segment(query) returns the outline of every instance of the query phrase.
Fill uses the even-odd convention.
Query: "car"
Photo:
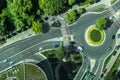
[[[2,62],[6,63],[10,61],[10,58],[6,59]]]
[[[76,44],[76,42],[72,41],[70,41],[71,46],[72,45]]]
[[[117,52],[118,51],[114,51],[112,54],[115,56]]]
[[[109,17],[110,20],[113,20],[114,18],[114,16]]]
[[[61,25],[60,21],[58,19],[56,22],[56,27],[60,27]]]
[[[55,48],[59,47],[59,44],[55,44],[54,43],[53,48]]]
[[[16,62],[14,61],[10,61],[10,65],[14,64]]]
[[[44,48],[40,47],[39,50],[42,50]]]
[[[114,36],[113,34],[112,39],[115,39],[115,35]]]
[[[50,21],[54,21],[56,19],[52,17],[51,16]]]
[[[120,38],[120,34],[117,34],[117,38],[119,39]]]
[[[100,78],[103,78],[104,74],[102,73],[100,76]]]
[[[84,52],[82,51],[84,50],[82,46],[78,46],[77,48],[80,52]]]
[[[115,47],[115,50],[118,50],[120,47],[120,45],[119,45]]]
[[[106,73],[107,69],[106,67],[105,69],[101,72]]]
[[[110,47],[106,50],[109,51],[113,48],[111,47]]]

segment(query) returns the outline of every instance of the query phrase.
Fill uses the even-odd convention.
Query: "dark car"
[[[118,51],[114,51],[112,54],[115,56],[117,52]]]
[[[72,41],[70,41],[71,46],[72,45],[76,44],[76,42]]]
[[[59,44],[54,44],[53,47],[55,48],[59,47]]]
[[[60,21],[58,19],[56,22],[56,27],[60,27],[61,25]]]
[[[100,78],[103,78],[104,74],[102,73],[100,76]]]
[[[114,36],[113,34],[112,39],[115,39],[115,35]]]

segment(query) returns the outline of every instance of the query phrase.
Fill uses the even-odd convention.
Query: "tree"
[[[4,9],[3,9],[1,14],[0,15],[0,36],[4,36],[6,33],[7,32],[6,27],[5,21],[6,21],[7,14],[8,12],[6,8]]]
[[[80,6],[77,10],[77,14],[81,14],[83,11],[83,10]]]
[[[66,19],[66,21],[70,21],[70,15],[67,13],[65,17]]]
[[[76,19],[76,12],[73,10],[71,9],[67,12],[66,17],[67,22],[68,21],[72,21]]]
[[[7,0],[7,6],[9,13],[10,11],[11,18],[13,21],[16,28],[23,29],[25,25],[29,25],[27,22],[27,21],[29,17],[30,10],[32,9],[32,5],[31,0]]]
[[[49,15],[53,15],[57,13],[57,14],[62,11],[64,3],[63,5],[63,1],[65,0],[39,0],[39,5],[40,9],[42,9],[45,13]]]
[[[102,30],[102,29],[106,28],[107,21],[106,18],[102,17],[101,17],[97,19],[96,23],[96,27],[98,30]]]
[[[33,21],[32,24],[32,29],[35,33],[36,34],[40,34],[42,31],[42,24],[37,21]]]
[[[71,5],[76,1],[74,0],[68,0],[68,4]]]
[[[6,32],[5,19],[6,18],[1,18],[0,21],[0,35],[3,36],[4,36]]]

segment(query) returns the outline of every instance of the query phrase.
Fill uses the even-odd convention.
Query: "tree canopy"
[[[106,28],[107,21],[106,18],[102,17],[101,17],[97,19],[96,23],[96,27],[98,30],[102,30],[102,29]]]
[[[32,7],[32,5],[31,0],[7,0],[7,7],[9,11],[11,16],[12,16],[12,20],[14,21],[14,24],[17,29],[21,29],[24,28],[25,24],[28,25],[27,23],[28,17],[29,19],[29,14]]]
[[[54,15],[56,12],[57,14],[62,11],[64,3],[63,5],[63,1],[65,0],[39,0],[39,5],[40,9],[42,9],[46,14],[50,15]]]
[[[68,4],[71,5],[76,1],[74,0],[68,0]]]
[[[32,24],[32,29],[35,33],[36,34],[40,34],[42,31],[42,24],[37,21],[33,21]]]
[[[72,21],[76,19],[76,12],[74,10],[70,9],[70,11],[69,9],[66,15],[66,20],[68,21]]]
[[[80,6],[77,10],[77,14],[81,14],[83,11],[83,10]]]

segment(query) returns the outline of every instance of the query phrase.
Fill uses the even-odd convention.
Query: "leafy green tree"
[[[101,17],[97,19],[96,23],[96,27],[98,30],[102,30],[102,29],[106,28],[107,21],[106,18],[102,17]]]
[[[77,14],[81,14],[83,11],[83,10],[80,6],[77,10]]]
[[[65,17],[66,21],[70,21],[70,15],[67,13]]]
[[[5,18],[1,18],[0,21],[0,35],[3,36],[5,35],[6,31],[6,27],[4,23],[5,23]]]
[[[7,2],[7,7],[11,15],[11,17],[13,21],[16,28],[20,28],[23,29],[25,24],[28,25],[28,23],[26,23],[29,17],[30,9],[31,11],[32,5],[31,0],[6,0]]]
[[[33,21],[32,24],[32,29],[35,33],[36,34],[40,34],[42,31],[42,24],[41,23],[37,21]]]
[[[76,19],[76,12],[73,10],[71,9],[67,12],[66,17],[67,22],[68,21],[72,21]]]
[[[5,9],[3,9],[1,14],[0,15],[0,35],[3,36],[5,35],[7,31],[6,28],[7,28],[5,23],[8,12],[6,7]]]
[[[76,1],[74,0],[68,0],[68,4],[71,5]]]
[[[40,9],[42,9],[45,13],[49,15],[53,15],[62,11],[63,7],[63,1],[65,0],[39,0],[39,5]]]

